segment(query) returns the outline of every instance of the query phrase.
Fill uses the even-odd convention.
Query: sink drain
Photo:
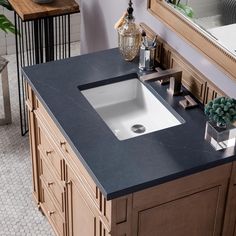
[[[139,124],[136,124],[132,126],[131,129],[134,133],[139,133],[137,134],[143,133],[147,130],[146,129],[143,125]]]

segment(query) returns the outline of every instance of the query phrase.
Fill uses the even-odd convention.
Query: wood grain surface
[[[51,3],[47,4],[38,4],[33,2],[33,0],[9,0],[10,3],[15,11],[20,17],[23,21],[28,21],[46,17],[51,16],[56,16],[66,14],[78,13],[80,10],[79,5],[74,1],[76,0],[55,0]]]

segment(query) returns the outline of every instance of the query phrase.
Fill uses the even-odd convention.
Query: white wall
[[[80,39],[80,31],[81,27],[80,26],[81,18],[81,14],[76,13],[76,14],[71,15],[71,41],[74,42],[79,41]],[[75,0],[79,5],[80,5],[80,0]]]
[[[15,53],[15,37],[14,35],[10,33],[6,34],[1,31],[0,32],[0,55],[12,54]],[[79,41],[80,39],[80,14],[73,14],[71,17],[71,40],[72,42]],[[7,18],[11,20],[12,23],[14,23],[14,13],[11,11],[9,11],[1,7],[0,8],[0,14],[4,14],[3,13],[7,16]],[[75,0],[78,2],[79,4],[79,0]]]
[[[120,17],[126,9],[127,7],[128,0],[81,0],[81,12],[82,16],[81,21],[81,53],[87,53],[110,48],[117,47],[117,33],[113,27],[115,23]],[[206,76],[208,78],[226,93],[230,96],[236,98],[236,82],[232,80],[222,73],[219,68],[204,57],[187,43],[170,30],[154,17],[146,10],[147,2],[146,0],[134,0],[134,14],[136,18],[136,22],[144,22],[148,25],[164,39],[184,57]]]

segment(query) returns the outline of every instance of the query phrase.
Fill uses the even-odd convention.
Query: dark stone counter
[[[135,138],[119,141],[108,127],[80,92],[77,86],[85,86],[90,83],[99,83],[105,80],[109,83],[113,78],[139,72],[137,62],[125,62],[121,57],[117,49],[112,49],[100,52],[49,63],[32,66],[23,69],[24,76],[48,111],[76,153],[81,155],[81,161],[105,196],[108,200],[128,194],[194,173],[219,165],[236,160],[236,151],[233,147],[223,151],[215,151],[204,139],[206,119],[200,106],[186,111],[179,104],[179,100],[183,99],[183,96],[172,97],[166,91],[167,86],[162,86],[155,83],[149,83],[174,109],[185,121],[185,124],[143,135]]]

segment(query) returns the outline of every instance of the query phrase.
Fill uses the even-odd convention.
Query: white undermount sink
[[[123,140],[132,138],[141,135],[156,131],[161,130],[182,124],[184,120],[157,94],[154,96],[145,85],[136,78],[127,80],[82,90],[81,92],[104,121],[119,140]]]

